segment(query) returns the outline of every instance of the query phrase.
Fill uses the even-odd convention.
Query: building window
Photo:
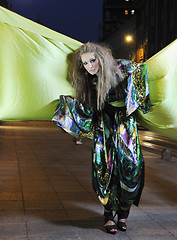
[[[125,10],[125,15],[128,15],[128,10]]]
[[[134,15],[135,14],[135,10],[133,8],[131,11],[131,15]]]

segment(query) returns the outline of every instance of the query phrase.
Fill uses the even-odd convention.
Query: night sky
[[[11,10],[27,18],[37,22],[39,19],[39,23],[47,27],[65,35],[72,38],[84,43],[89,41],[94,42],[98,42],[99,30],[99,24],[102,23],[102,12],[103,0],[91,0],[87,1],[81,0],[14,0]],[[9,3],[13,0],[8,0]]]

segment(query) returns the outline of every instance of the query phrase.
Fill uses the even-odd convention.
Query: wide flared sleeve
[[[93,137],[93,129],[92,120],[93,112],[87,108],[84,107],[82,103],[79,102],[76,98],[69,96],[65,96],[61,95],[59,99],[59,102],[52,118],[52,122],[56,125],[60,127],[64,130],[71,135],[75,137],[86,137],[92,139]]]
[[[149,94],[148,73],[148,69],[146,64],[144,63],[137,64],[128,60],[122,60],[119,62],[119,66],[122,71],[125,78],[127,82],[126,87],[126,95],[125,100],[126,112],[127,116],[128,116],[134,112],[138,109],[138,110],[143,112],[143,114],[147,113],[149,110]]]

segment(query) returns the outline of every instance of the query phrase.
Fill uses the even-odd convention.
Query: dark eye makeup
[[[95,62],[95,59],[91,59],[90,62],[91,63]]]
[[[94,63],[96,59],[94,57],[92,60],[91,58],[89,62],[91,63]],[[87,65],[88,63],[87,62],[83,62],[83,65]]]

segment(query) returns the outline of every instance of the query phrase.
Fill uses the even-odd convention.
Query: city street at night
[[[139,207],[132,207],[127,223],[128,228],[125,233],[119,231],[113,236],[105,232],[103,225],[103,209],[92,189],[91,176],[91,141],[87,139],[83,139],[83,145],[75,145],[72,137],[48,121],[26,121],[22,122],[2,122],[0,129],[1,134],[0,147],[0,154],[1,158],[0,165],[0,240],[92,240],[116,239],[125,240],[172,240],[177,239],[177,166],[176,150],[177,141],[163,137],[152,132],[141,129],[139,131],[141,143],[146,165],[146,171],[145,186]],[[172,155],[172,160],[161,160],[161,152],[164,148],[171,151]]]

